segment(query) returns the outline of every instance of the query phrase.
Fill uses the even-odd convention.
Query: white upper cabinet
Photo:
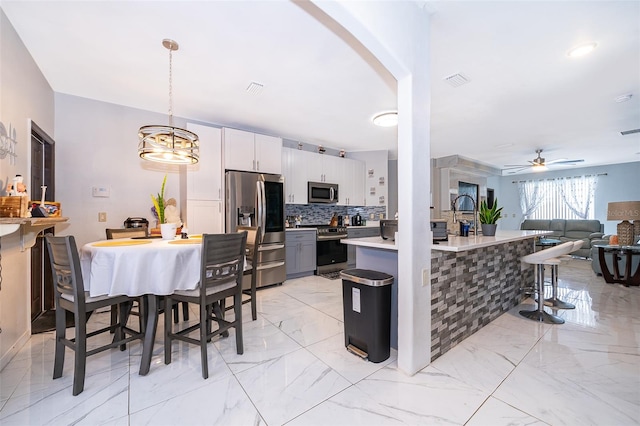
[[[282,157],[283,167],[283,173],[285,177],[285,203],[290,204],[307,204],[308,194],[307,181],[338,184],[338,205],[365,206],[365,161],[344,158],[289,148],[284,148]]]
[[[308,172],[308,180],[314,182],[337,183],[342,179],[342,165],[340,162],[341,158],[329,155],[312,153],[308,153],[312,155],[313,161],[306,165]]]
[[[222,168],[222,142],[221,129],[213,127],[205,126],[191,123],[187,123],[187,130],[194,132],[198,135],[200,142],[200,155],[198,164],[187,166],[187,199],[198,200],[221,200],[223,195],[222,190],[223,175]]]
[[[263,135],[235,129],[227,128],[223,128],[224,147],[225,169],[267,173],[278,174],[282,174],[282,139],[277,137]]]
[[[314,154],[312,153],[295,149],[283,148],[282,162],[283,166],[283,174],[285,178],[285,202],[288,204],[307,204],[307,165],[311,164],[314,159]]]
[[[365,206],[365,198],[364,188],[365,178],[365,166],[364,162],[356,160],[342,158],[339,159],[342,166],[343,177],[338,190],[339,196],[338,204],[342,205],[357,206]]]

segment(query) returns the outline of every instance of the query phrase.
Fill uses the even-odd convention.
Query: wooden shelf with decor
[[[32,201],[28,201],[27,197],[13,196],[8,197],[0,197],[0,237],[2,237],[19,231],[22,249],[23,251],[27,248],[32,247],[35,243],[37,235],[43,230],[68,221],[68,218],[61,217],[61,212],[60,203],[54,202],[45,202],[45,209],[49,215],[45,217],[25,217],[28,213],[28,206],[40,205],[40,202]]]

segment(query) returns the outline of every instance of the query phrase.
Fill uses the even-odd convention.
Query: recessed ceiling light
[[[594,50],[598,43],[592,42],[591,43],[587,43],[579,45],[575,47],[568,51],[567,56],[572,57],[579,57],[588,54]]]
[[[398,122],[397,112],[393,111],[381,113],[373,117],[372,121],[375,125],[383,127],[390,127],[397,126]]]

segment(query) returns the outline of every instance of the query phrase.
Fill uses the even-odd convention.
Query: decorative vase
[[[165,224],[160,224],[161,233],[163,241],[164,240],[172,240],[175,238],[176,234],[177,224],[175,223],[163,223]]]
[[[495,236],[497,225],[498,224],[481,224],[481,226],[482,232],[484,236]]]

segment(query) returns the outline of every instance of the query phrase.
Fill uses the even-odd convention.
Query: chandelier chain
[[[168,112],[169,116],[169,125],[173,127],[173,121],[172,100],[173,102],[172,95],[172,49],[169,49],[169,108]]]

